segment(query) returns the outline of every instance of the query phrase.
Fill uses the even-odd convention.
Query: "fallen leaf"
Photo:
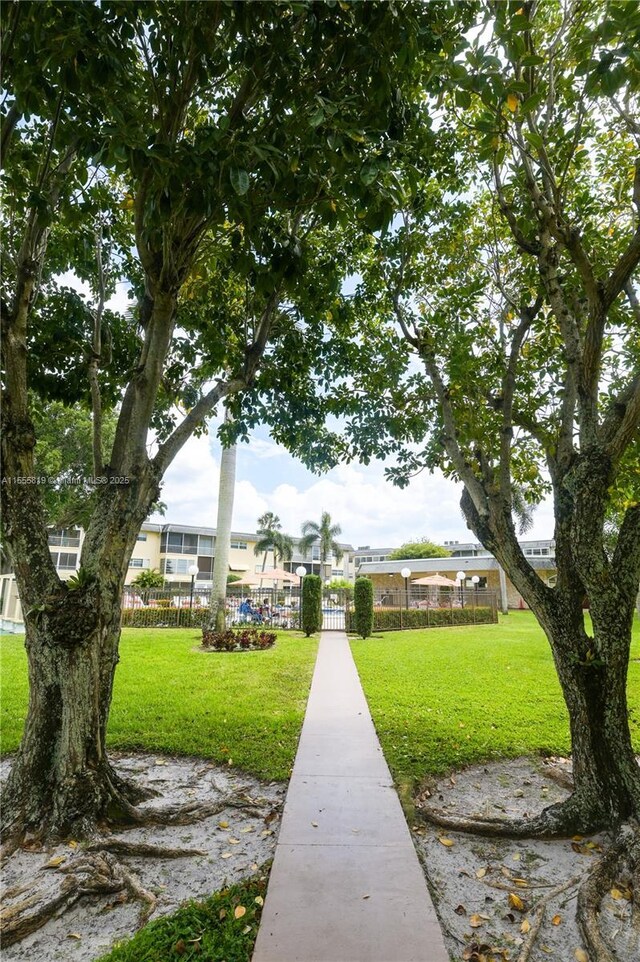
[[[509,906],[521,912],[525,912],[525,905],[523,901],[517,894],[513,893],[508,893],[508,900]]]
[[[613,888],[610,892],[611,898],[615,900],[619,900],[623,898],[623,894],[622,893],[619,889],[615,888]]]
[[[235,838],[231,837],[227,840],[229,844],[234,845],[240,844],[240,840],[239,840]]]
[[[484,921],[479,914],[475,913],[469,917],[469,923],[471,927],[476,928],[482,925]]]
[[[481,868],[476,871],[476,876],[479,880],[480,879],[484,878],[486,874],[486,868]]]
[[[451,847],[455,845],[454,841],[448,838],[438,836],[438,839],[441,844],[446,847]]]
[[[314,821],[311,822],[312,827],[316,828],[318,827],[318,823]]]
[[[556,914],[552,919],[552,925],[557,926],[561,924],[562,918],[559,914]]]
[[[44,866],[46,868],[55,868],[61,865],[66,861],[67,857],[66,855],[60,855],[51,858]]]
[[[80,933],[74,932],[70,932],[67,937],[76,940],[81,940],[82,937]]]
[[[243,917],[246,913],[246,907],[242,905],[238,905],[234,911],[234,918],[239,919]]]
[[[578,834],[572,837],[572,841],[577,842],[579,842],[583,840],[583,836],[582,836]]]
[[[528,887],[529,882],[525,879],[517,878],[513,878],[512,881],[513,881],[515,885],[522,887]]]
[[[530,931],[531,927],[531,923],[527,920],[529,919],[524,919],[520,927],[520,931],[524,934],[526,934]]]
[[[454,910],[455,913],[460,916],[466,915],[466,909],[463,904],[459,904]]]
[[[255,897],[254,901],[257,905],[262,906],[264,905],[264,899],[262,896],[259,896]]]
[[[232,857],[233,853],[229,852],[224,852],[219,856],[223,859],[228,859],[228,858]]]
[[[252,826],[247,826],[249,827],[245,827],[240,830],[243,834],[249,833],[254,831],[254,827]]]
[[[588,956],[585,950],[580,948],[576,948],[574,952],[574,956],[577,962],[589,962]]]
[[[175,943],[173,947],[173,951],[180,956],[184,955],[187,950],[186,942],[182,938]]]
[[[222,920],[226,917],[227,913],[227,909],[222,908],[219,912],[219,919]]]
[[[242,931],[242,934],[247,934],[251,931],[251,927],[250,925],[246,925]]]
[[[74,840],[70,840],[68,843],[68,846],[73,849],[76,849],[78,846],[78,842]]]
[[[227,821],[221,821],[218,823],[218,827],[222,829],[225,829],[229,827],[229,822]]]
[[[521,854],[519,853],[515,853],[512,857],[513,861],[517,861],[521,860]]]
[[[507,878],[511,878],[511,871],[507,868],[505,866],[501,866],[500,870],[502,875]]]

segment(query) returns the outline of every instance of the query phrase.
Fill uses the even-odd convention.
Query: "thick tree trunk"
[[[604,826],[614,826],[633,816],[640,817],[640,768],[636,761],[631,741],[626,690],[627,658],[605,661],[598,657],[596,639],[582,638],[574,632],[571,637],[566,634],[566,625],[560,622],[546,626],[569,716],[575,789],[571,807],[575,813],[575,830],[585,832]],[[629,652],[630,634],[628,638],[619,638],[618,650]]]

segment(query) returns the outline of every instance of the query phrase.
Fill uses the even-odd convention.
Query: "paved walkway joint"
[[[287,798],[255,950],[252,962],[447,962],[448,957],[430,895],[372,722],[345,633],[323,632],[321,639],[308,705]]]

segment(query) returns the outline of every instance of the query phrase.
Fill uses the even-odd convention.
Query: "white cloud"
[[[296,537],[305,519],[318,520],[325,509],[342,529],[341,539],[356,546],[391,547],[426,536],[440,543],[446,540],[472,541],[476,539],[467,528],[459,506],[461,487],[438,473],[431,475],[424,472],[413,479],[406,489],[398,489],[384,479],[384,465],[375,463],[365,466],[354,464],[340,466],[322,477],[304,479],[286,452],[273,442],[254,439],[249,450],[244,444],[238,445],[238,468],[233,519],[234,531],[255,532],[258,517],[268,509],[278,515],[286,532]],[[216,527],[219,472],[219,444],[213,435],[190,439],[167,472],[161,498],[168,505],[164,521]],[[534,515],[534,527],[526,538],[549,538],[553,532],[553,515],[551,503],[545,501]],[[277,455],[282,457],[282,469],[274,473],[273,461]],[[296,485],[287,478],[295,473]],[[260,461],[265,462],[265,472],[260,471]]]

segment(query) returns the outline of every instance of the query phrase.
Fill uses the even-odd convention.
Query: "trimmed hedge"
[[[126,608],[122,609],[121,627],[128,627],[202,627],[206,622],[210,614],[210,610],[204,607],[184,608],[170,607],[160,608]]]
[[[307,637],[321,630],[323,624],[322,601],[322,592],[323,586],[322,579],[317,575],[309,574],[304,577],[302,583],[302,629]]]
[[[489,606],[468,607],[462,608],[431,608],[427,609],[373,608],[373,631],[389,631],[403,629],[411,629],[497,623],[497,612]],[[346,614],[347,632],[359,633],[354,611],[349,610]]]
[[[355,580],[354,595],[354,608],[353,621],[355,631],[364,639],[370,636],[372,632],[374,621],[373,596],[373,585],[370,579],[365,577],[360,577]]]

